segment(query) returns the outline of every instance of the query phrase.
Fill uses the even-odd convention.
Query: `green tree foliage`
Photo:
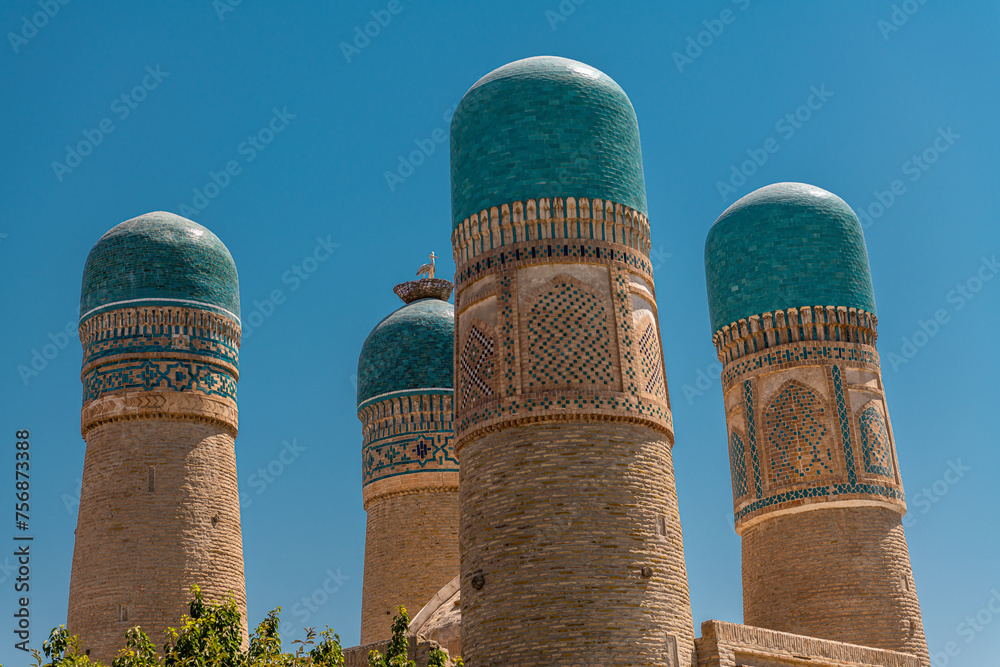
[[[399,606],[397,615],[395,616],[391,627],[392,637],[384,657],[376,650],[370,651],[368,659],[369,667],[415,667],[415,662],[408,659],[409,642],[408,633],[410,619],[404,606]]]
[[[126,646],[112,662],[112,667],[343,667],[344,659],[339,637],[328,628],[317,636],[313,628],[308,628],[306,639],[293,642],[297,647],[294,653],[283,653],[278,628],[280,607],[270,612],[253,633],[246,651],[242,650],[241,616],[233,598],[220,603],[205,603],[200,589],[196,586],[191,588],[194,597],[180,629],[168,628],[161,656],[147,635],[138,626],[129,630],[126,637]],[[63,625],[54,629],[43,646],[44,655],[34,650],[35,667],[107,667],[80,652],[78,638],[70,635]]]

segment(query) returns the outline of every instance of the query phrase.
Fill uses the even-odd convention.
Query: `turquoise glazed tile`
[[[188,219],[166,212],[154,212],[121,223],[105,233],[92,249],[85,264],[80,307],[81,318],[104,309],[143,304],[139,303],[124,304],[120,302],[139,301],[151,306],[177,299],[196,302],[239,317],[240,313],[238,278],[234,261],[225,245],[208,229]]]
[[[425,298],[407,304],[384,319],[375,327],[363,344],[358,366],[358,405],[374,397],[393,392],[430,388],[453,388],[454,342],[454,308],[450,303],[434,298]]]
[[[606,199],[647,213],[639,136],[635,113],[624,91],[607,75],[581,62],[545,55],[513,62],[484,76],[465,94],[452,120],[450,137],[453,227],[457,227],[467,217],[489,207],[535,198],[572,196]]]
[[[722,214],[709,232],[705,250],[706,276],[713,334],[723,326],[747,317],[786,308],[806,306],[836,306],[853,307],[876,313],[867,252],[860,222],[850,207],[839,197],[817,187],[799,183],[778,183],[761,188],[737,201]]]

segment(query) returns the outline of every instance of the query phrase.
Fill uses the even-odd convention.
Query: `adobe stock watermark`
[[[995,253],[990,257],[982,256],[977,270],[967,280],[958,284],[945,295],[946,302],[952,305],[951,309],[938,308],[928,320],[918,320],[917,327],[911,335],[903,337],[898,350],[889,352],[887,359],[895,373],[900,367],[909,363],[939,332],[942,327],[951,321],[953,313],[961,310],[976,297],[986,284],[993,279],[1000,270],[1000,264],[997,259]]]
[[[243,160],[234,159],[227,161],[224,167],[217,172],[209,171],[206,183],[200,188],[194,187],[191,202],[178,204],[178,213],[190,219],[195,219],[200,211],[204,211],[212,201],[220,195],[222,191],[230,185],[234,177],[242,173],[243,165],[250,163],[274,141],[275,137],[286,129],[292,120],[298,116],[289,112],[286,105],[280,110],[274,106],[270,119],[255,133],[248,136],[236,146],[235,151]]]
[[[241,487],[243,491],[240,495],[240,509],[246,509],[252,505],[254,496],[249,493],[251,488],[256,496],[263,494],[284,472],[289,467],[298,460],[302,453],[306,451],[306,447],[298,444],[296,438],[292,438],[290,442],[286,439],[281,443],[282,447],[278,455],[265,465],[258,468],[254,473],[250,474]]]
[[[93,153],[94,149],[101,144],[106,136],[111,134],[116,128],[114,121],[111,116],[101,119],[94,128],[82,130],[83,139],[72,145],[67,145],[63,162],[53,161],[51,165],[56,178],[60,182],[82,164],[83,159]],[[163,72],[159,64],[154,67],[147,66],[141,82],[130,90],[113,99],[110,105],[110,110],[120,122],[126,120],[141,102],[146,100],[150,92],[154,90],[169,76],[169,72]]]
[[[989,591],[990,596],[982,608],[975,613],[968,616],[956,626],[955,633],[959,637],[963,639],[966,645],[970,644],[993,623],[996,618],[1000,617],[1000,586]],[[945,644],[943,651],[932,652],[930,656],[932,667],[948,667],[953,659],[961,654],[961,647],[957,641],[950,641]]]
[[[289,609],[296,619],[295,623],[289,620],[282,620],[279,625],[279,632],[283,638],[290,638],[296,635],[310,620],[314,614],[327,604],[330,600],[343,586],[350,577],[342,573],[339,567],[334,572],[331,568],[325,571],[325,578],[322,583],[308,595],[304,596]]]
[[[663,267],[669,259],[673,257],[673,253],[665,252],[661,243],[661,245],[656,248],[651,247],[650,254],[650,258],[653,262],[653,270],[656,271]]]
[[[384,177],[390,192],[395,192],[396,188],[403,183],[432,155],[436,152],[439,146],[447,143],[449,137],[448,130],[454,114],[458,107],[457,103],[444,111],[442,118],[445,127],[438,127],[432,130],[428,138],[413,140],[417,149],[410,151],[407,155],[399,154],[397,166],[394,171],[384,170]]]
[[[693,404],[696,398],[700,397],[714,385],[721,382],[721,374],[725,366],[717,359],[704,368],[699,368],[696,373],[695,379],[693,384],[683,384],[682,391],[689,405]]]
[[[238,6],[242,4],[243,0],[213,0],[212,6],[215,11],[220,22],[223,22],[228,14],[234,11]]]
[[[672,58],[679,73],[683,73],[685,66],[693,64],[697,59],[720,38],[727,26],[732,25],[740,15],[729,8],[722,10],[717,18],[703,20],[702,24],[705,29],[693,35],[689,35],[686,39],[686,45],[683,52],[677,51],[672,52]],[[746,11],[751,4],[751,0],[731,0],[738,8],[740,12]]]
[[[915,494],[907,494],[907,503],[919,509],[921,515],[925,515],[931,511],[935,505],[945,497],[951,488],[957,484],[964,478],[966,473],[971,472],[973,468],[962,464],[960,459],[949,460],[942,476],[929,485],[925,485]],[[917,524],[917,518],[912,512],[908,512],[901,522],[909,529]]]
[[[902,164],[901,169],[903,175],[908,177],[909,182],[915,183],[938,161],[942,154],[950,150],[961,136],[953,131],[950,125],[947,129],[937,128],[937,135],[930,145],[920,152],[914,154]],[[891,208],[908,190],[906,183],[898,178],[890,182],[886,191],[877,190],[873,192],[874,200],[856,210],[863,228],[867,230]]]
[[[883,37],[884,41],[888,41],[891,34],[900,30],[902,26],[906,24],[911,17],[918,12],[921,7],[926,4],[927,0],[905,0],[898,4],[893,4],[888,19],[879,19],[876,25]]]
[[[586,2],[586,0],[562,0],[555,9],[546,10],[544,16],[553,31],[557,30],[560,25],[566,22],[569,16],[573,15],[578,7]]]
[[[389,0],[384,8],[370,11],[373,20],[367,22],[363,26],[354,26],[351,42],[342,41],[339,46],[348,64],[367,47],[371,44],[372,40],[376,38],[381,34],[383,29],[387,28],[395,16],[399,15],[405,8],[401,0]]]
[[[32,39],[37,35],[39,31],[48,25],[50,20],[59,13],[61,6],[67,5],[72,0],[38,0],[37,4],[40,10],[31,14],[30,19],[28,15],[22,16],[18,32],[8,32],[8,39],[15,54]]]
[[[290,286],[289,292],[294,292],[317,271],[321,264],[327,261],[340,244],[332,242],[330,234],[326,238],[318,237],[312,251],[301,260],[282,273],[281,278],[282,283]],[[283,305],[287,299],[287,295],[283,289],[275,287],[264,301],[252,300],[252,309],[243,312],[242,319],[242,339],[247,339],[274,314],[278,306]]]
[[[66,322],[63,328],[55,332],[50,331],[47,335],[46,342],[30,350],[30,359],[25,363],[19,364],[16,370],[24,385],[28,386],[31,380],[36,377],[47,368],[50,362],[54,361],[69,344],[77,340],[78,334],[78,318]]]
[[[765,140],[760,148],[746,149],[748,159],[738,164],[734,163],[730,168],[730,175],[727,181],[718,180],[716,186],[721,199],[725,202],[767,163],[771,156],[780,150],[781,144],[777,138],[772,136]],[[804,103],[791,112],[784,114],[774,123],[774,130],[783,140],[788,141],[824,106],[833,95],[823,83],[819,86],[810,86],[810,92]]]

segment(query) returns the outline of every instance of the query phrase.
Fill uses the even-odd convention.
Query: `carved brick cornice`
[[[804,306],[754,315],[722,327],[713,336],[719,360],[726,365],[744,356],[791,343],[818,341],[860,344],[874,348],[877,337],[877,319],[874,314],[854,308],[827,306]]]

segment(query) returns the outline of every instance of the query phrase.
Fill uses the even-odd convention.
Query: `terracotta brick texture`
[[[126,630],[140,625],[156,645],[163,645],[165,628],[178,627],[191,599],[191,585],[200,585],[207,600],[221,600],[231,595],[241,611],[246,638],[246,597],[235,449],[238,416],[235,391],[238,378],[239,324],[227,317],[201,309],[142,305],[99,313],[82,323],[84,401],[81,413],[81,431],[87,442],[71,578],[67,626],[93,658],[110,663],[124,645]]]
[[[462,652],[469,665],[688,665],[694,637],[670,447],[661,434],[643,426],[624,423],[563,423],[553,422],[509,428],[469,442],[461,451]]]
[[[457,575],[459,568],[458,520],[459,511],[457,487],[425,487],[375,498],[368,503],[363,589],[361,643],[365,644],[390,638],[392,621],[397,605],[404,605],[411,618],[444,586]],[[408,477],[420,477],[419,473]]]
[[[160,418],[105,423],[89,431],[74,552],[67,629],[81,637],[82,648],[109,664],[124,645],[126,629],[140,625],[157,645],[162,645],[164,628],[177,627],[191,600],[190,585],[199,584],[208,599],[217,600],[233,595],[245,620],[246,604],[241,530],[233,436],[211,423]]]
[[[743,554],[744,618],[745,624],[801,635],[913,654],[927,661],[928,657],[920,610],[899,513],[889,509],[869,507],[823,509],[778,516],[743,531]]]

